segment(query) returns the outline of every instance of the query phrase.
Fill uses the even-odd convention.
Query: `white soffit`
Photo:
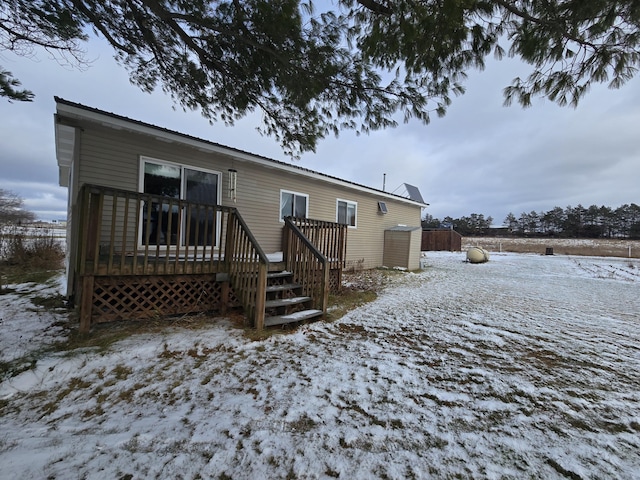
[[[58,123],[56,121],[55,128],[55,134],[56,154],[57,162],[60,167],[70,167],[72,163],[74,154],[75,142],[76,128]]]

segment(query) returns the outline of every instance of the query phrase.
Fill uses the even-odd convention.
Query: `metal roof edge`
[[[416,201],[394,194],[302,167],[288,164],[284,162],[210,141],[155,125],[91,107],[54,96],[57,112],[96,122],[118,129],[125,129],[136,132],[143,133],[163,139],[185,144],[200,149],[231,156],[237,159],[287,171],[296,174],[335,184],[398,201],[426,208],[429,204]]]

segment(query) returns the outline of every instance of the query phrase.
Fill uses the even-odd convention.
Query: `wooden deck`
[[[174,253],[147,256],[115,253],[111,255],[100,255],[97,261],[92,260],[85,262],[84,269],[85,274],[103,275],[156,275],[209,274],[226,273],[224,258],[198,257],[191,256],[187,258]],[[277,271],[284,270],[286,263],[282,260],[278,261],[269,260],[269,271]],[[243,259],[237,258],[233,262],[242,263]]]
[[[268,272],[287,270],[315,310],[326,312],[329,291],[339,289],[346,248],[346,225],[307,219],[285,219],[283,257],[281,262],[270,261],[236,209],[222,206],[201,204],[172,198],[85,184],[80,192],[77,219],[76,242],[70,242],[70,273],[73,277],[73,297],[79,307],[81,330],[88,331],[93,324],[127,318],[141,319],[167,315],[216,310],[222,312],[231,306],[243,307],[249,325],[259,329],[265,327],[265,315]],[[304,314],[296,312],[285,319],[304,318]],[[267,325],[278,321],[270,318]]]

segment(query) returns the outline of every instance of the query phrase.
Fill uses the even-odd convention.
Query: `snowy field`
[[[250,341],[229,321],[221,320],[205,330],[167,329],[164,333],[135,335],[103,351],[47,352],[46,347],[58,333],[63,316],[35,309],[20,292],[30,286],[14,286],[20,291],[0,296],[0,361],[16,364],[36,358],[35,366],[0,383],[0,477],[8,479],[218,479],[372,479],[450,478],[477,479],[637,479],[640,471],[640,260],[493,253],[489,264],[464,264],[464,253],[429,253],[425,272],[396,274],[379,298],[333,323],[319,322],[261,341]]]
[[[553,248],[555,254],[567,255],[598,256],[634,258],[640,258],[640,240],[605,239],[569,238],[533,238],[511,237],[464,237],[462,241],[462,250],[466,251],[470,246],[480,246],[492,252],[545,253],[547,248]]]

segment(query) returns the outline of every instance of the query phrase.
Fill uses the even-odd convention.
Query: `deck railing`
[[[293,217],[289,217],[291,222],[298,227],[300,231],[328,260],[330,269],[340,269],[344,268],[346,250],[347,230],[347,225],[333,222],[312,219]]]
[[[338,269],[341,273],[344,260],[344,247],[346,240],[346,226],[329,222],[289,217],[285,218],[283,253],[285,268],[293,274],[293,280],[302,286],[303,295],[311,297],[315,308],[326,312],[330,285],[329,278],[331,269]]]
[[[238,298],[244,307],[246,316],[257,330],[262,330],[264,326],[267,274],[269,269],[269,262],[265,254],[239,214],[228,215],[228,225],[226,231],[226,250],[225,261],[231,284]]]
[[[268,260],[236,209],[218,205],[204,204],[171,197],[129,191],[94,185],[84,185],[80,191],[78,216],[79,230],[75,270],[81,277],[104,276],[201,274],[228,274],[230,283],[249,318],[259,329],[264,318],[264,303]]]
[[[228,216],[238,214],[233,208],[187,201],[176,198],[135,192],[100,186],[84,185],[80,194],[78,263],[76,270],[81,274],[108,275],[149,275],[195,273],[215,273],[220,271],[224,260],[225,246],[221,241],[224,237]]]

